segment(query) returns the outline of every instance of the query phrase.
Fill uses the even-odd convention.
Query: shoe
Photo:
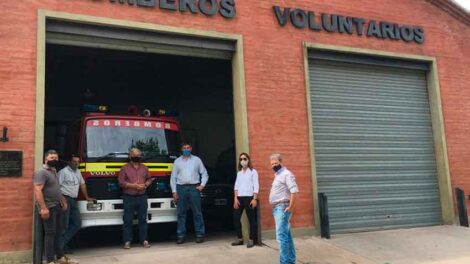
[[[142,244],[144,248],[150,248],[151,247],[148,241],[146,239]]]
[[[204,241],[203,237],[196,237],[196,243],[203,243]]]
[[[128,241],[127,243],[126,241],[123,247],[125,249],[130,249],[131,247],[131,243]]]
[[[184,238],[178,238],[176,242],[176,244],[183,244],[185,242]]]
[[[242,239],[238,239],[238,240],[231,243],[232,246],[237,246],[245,244],[244,243]]]
[[[247,248],[251,248],[255,245],[254,244],[253,240],[250,239],[247,244]]]
[[[66,256],[64,256],[62,257],[59,259],[58,259],[56,263],[61,264],[77,264],[80,262],[72,260]]]

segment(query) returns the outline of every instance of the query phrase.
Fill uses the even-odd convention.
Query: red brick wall
[[[295,174],[301,189],[293,222],[294,227],[308,227],[314,225],[312,200],[307,118],[302,41],[432,56],[437,58],[443,104],[449,159],[453,185],[461,187],[470,193],[470,150],[467,146],[470,142],[470,69],[470,47],[469,43],[470,28],[433,5],[424,1],[406,0],[358,0],[353,2],[338,0],[305,0],[301,1],[259,0],[255,1],[237,0],[237,17],[229,21],[218,16],[210,17],[165,11],[158,9],[145,9],[108,3],[108,0],[30,0],[26,1],[0,1],[0,127],[8,125],[11,141],[7,143],[0,143],[0,149],[24,150],[24,165],[23,178],[0,178],[0,252],[31,249],[32,203],[32,180],[34,152],[36,53],[37,10],[41,9],[197,29],[242,34],[244,38],[245,65],[250,146],[254,163],[261,175],[262,225],[264,229],[272,229],[273,221],[267,199],[272,178],[268,158],[272,152],[282,152],[285,156],[285,163]],[[365,18],[369,20],[385,21],[421,26],[425,29],[426,39],[423,45],[349,35],[295,29],[292,25],[282,28],[278,25],[272,10],[273,5],[287,6],[320,12]]]

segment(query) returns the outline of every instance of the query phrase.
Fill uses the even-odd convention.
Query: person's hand
[[[202,192],[204,188],[204,186],[202,185],[200,185],[195,188],[200,192]]]
[[[236,199],[235,197],[234,202],[233,208],[235,209],[239,209],[239,206],[240,204],[237,198]]]
[[[40,215],[43,220],[47,220],[49,217],[49,212],[48,208],[42,208],[44,209],[40,209]]]
[[[89,202],[94,202],[97,200],[95,198],[89,197],[85,199]]]
[[[250,203],[250,207],[252,208],[256,208],[257,204],[257,200],[256,199],[252,199]]]
[[[62,199],[60,203],[61,207],[62,207],[62,211],[66,211],[68,207],[67,202],[65,199]]]
[[[293,210],[293,206],[289,205],[285,210],[284,212],[292,212]]]
[[[176,203],[178,201],[178,197],[179,198],[177,193],[175,192],[173,192],[173,199]]]
[[[146,185],[144,184],[136,184],[136,189],[140,191],[141,191],[146,189]]]

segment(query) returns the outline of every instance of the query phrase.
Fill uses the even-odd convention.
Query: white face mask
[[[242,167],[246,168],[248,165],[248,161],[246,160],[242,160],[241,162],[240,160],[240,165],[241,163]]]

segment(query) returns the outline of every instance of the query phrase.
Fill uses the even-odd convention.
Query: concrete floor
[[[402,264],[470,264],[470,228],[455,226],[436,226],[431,227],[382,231],[340,235],[335,236],[328,242],[357,255],[366,256],[377,263]]]
[[[316,237],[299,237],[294,240],[297,249],[298,263],[305,264],[434,264],[470,264],[470,229],[454,226],[438,226],[434,227],[394,230],[340,235],[333,236],[331,240],[327,240]],[[145,249],[136,244],[131,250],[124,250],[117,246],[96,247],[92,249],[80,249],[76,251],[72,258],[86,264],[118,263],[148,264],[152,263],[188,264],[199,264],[218,263],[229,264],[248,263],[269,264],[278,263],[278,257],[277,244],[275,240],[264,240],[264,246],[248,249],[244,246],[235,247],[229,246],[233,238],[230,234],[209,236],[204,244],[197,244],[190,240],[182,245],[177,245],[171,242],[163,242],[153,243],[151,248]]]

